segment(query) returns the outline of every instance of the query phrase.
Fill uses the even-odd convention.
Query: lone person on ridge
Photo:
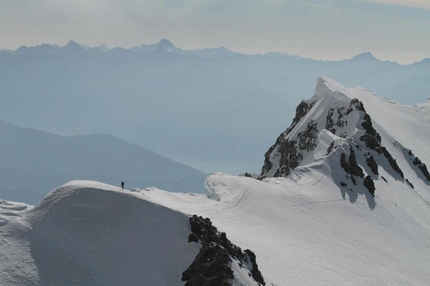
[[[124,188],[124,183],[125,182],[121,181],[121,186],[123,190]]]

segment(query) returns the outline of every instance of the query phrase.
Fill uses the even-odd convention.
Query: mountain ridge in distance
[[[1,119],[42,130],[48,130],[60,134],[74,134],[75,126],[85,126],[87,134],[102,133],[112,134],[209,173],[221,170],[236,174],[246,171],[259,172],[262,154],[272,142],[268,139],[275,137],[284,129],[285,121],[289,122],[294,115],[295,108],[305,96],[312,93],[315,79],[320,73],[335,78],[345,86],[364,86],[383,96],[408,104],[427,101],[430,84],[428,77],[430,66],[425,61],[421,64],[404,66],[380,60],[362,61],[347,60],[341,61],[319,61],[279,55],[244,55],[220,48],[189,51],[174,49],[169,52],[161,50],[141,54],[122,48],[117,48],[104,52],[98,47],[76,53],[61,52],[63,48],[52,47],[56,54],[44,53],[34,55],[0,52],[0,84],[3,89],[3,103],[0,107]],[[166,139],[166,134],[172,134],[176,141]],[[255,130],[259,130],[260,136],[255,138]],[[88,104],[82,107],[84,100]]]
[[[206,174],[183,164],[176,162],[137,145],[128,143],[111,135],[79,135],[66,137],[28,128],[21,128],[0,120],[0,145],[3,150],[0,155],[0,165],[9,176],[0,182],[0,194],[2,199],[32,203],[36,203],[50,191],[59,185],[74,179],[87,179],[103,181],[112,184],[118,184],[123,180],[129,188],[141,188],[153,186],[173,191],[205,193],[204,182]]]
[[[298,60],[302,59],[307,60],[322,61],[309,58],[305,58],[299,55],[291,55],[287,53],[272,52],[268,52],[261,54],[244,54],[239,52],[235,52],[225,47],[211,48],[205,48],[185,50],[177,47],[169,40],[163,37],[158,43],[152,44],[142,44],[139,46],[134,46],[128,49],[124,48],[123,49],[132,51],[136,53],[141,54],[154,51],[160,47],[162,47],[168,52],[193,55],[204,58],[210,58],[218,53],[222,53],[226,55],[230,55],[239,54],[249,56],[254,56],[273,57],[277,58],[288,57]],[[339,61],[373,61],[384,62],[378,59],[370,52],[362,52],[348,59],[344,59]],[[65,46],[61,47],[76,51],[80,51],[81,47],[85,52],[95,47],[91,47],[87,45],[81,44],[71,39]],[[50,46],[54,48],[61,48],[57,45],[51,45],[44,43],[43,44],[34,46],[22,46],[15,50],[5,49],[0,48],[0,52],[5,51],[3,52],[13,53],[19,50],[34,49],[45,46]],[[113,49],[108,48],[105,44],[102,44],[98,46],[103,52],[106,52]],[[429,58],[424,58],[421,60],[410,64],[406,64],[405,66],[428,62]],[[336,62],[340,60],[322,60],[325,62]],[[394,61],[387,60],[385,62],[398,63]]]

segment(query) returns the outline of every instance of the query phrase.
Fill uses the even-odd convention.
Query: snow
[[[188,242],[188,236],[191,232],[188,222],[188,216],[135,197],[130,191],[123,191],[116,187],[90,181],[73,181],[55,190],[36,206],[27,211],[15,210],[12,222],[17,226],[1,226],[3,242],[0,253],[1,266],[5,268],[0,277],[0,285],[183,285],[181,278],[182,272],[189,266],[200,249],[200,245]],[[2,221],[7,214],[1,213]]]
[[[202,197],[192,197],[185,195],[166,196],[166,192],[152,192],[145,195],[147,199],[181,211],[209,217],[220,230],[226,232],[231,240],[243,248],[248,248],[256,253],[258,264],[267,282],[277,285],[371,285],[379,284],[388,285],[426,285],[429,272],[428,268],[430,245],[427,239],[430,235],[429,208],[412,192],[393,195],[394,190],[405,186],[397,182],[390,182],[390,187],[386,187],[378,181],[377,207],[371,211],[365,197],[359,197],[355,203],[345,200],[324,169],[311,168],[306,171],[306,180],[293,181],[289,179],[281,178],[267,179],[263,182],[243,177],[238,177],[217,173],[208,178],[210,189],[216,190],[219,201],[209,200],[204,203]],[[412,204],[418,206],[419,210],[407,213],[403,209],[410,209]]]
[[[430,105],[426,103],[413,106],[408,105],[404,105],[398,102],[381,97],[366,89],[358,87],[353,89],[349,89],[326,77],[320,77],[320,80],[324,81],[324,85],[328,87],[331,91],[339,91],[349,98],[356,98],[363,102],[366,110],[379,127],[374,129],[383,130],[402,145],[410,149],[415,150],[414,154],[419,157],[425,157],[430,159],[430,151],[427,143],[429,139],[430,121]]]
[[[248,248],[255,252],[260,269],[268,285],[388,285],[427,285],[430,272],[428,267],[430,260],[430,223],[429,184],[418,177],[405,158],[401,147],[409,148],[425,163],[430,163],[430,157],[423,146],[430,140],[428,111],[425,106],[412,107],[390,102],[362,88],[348,89],[325,77],[321,77],[318,82],[314,97],[307,102],[318,101],[300,123],[287,136],[294,138],[310,120],[316,120],[319,130],[317,147],[288,178],[268,178],[260,181],[245,177],[236,177],[221,173],[215,173],[208,178],[206,184],[211,195],[208,200],[203,196],[192,197],[179,194],[171,195],[161,191],[151,192],[145,195],[146,199],[189,214],[196,214],[209,217],[220,230],[226,232],[231,240],[243,248]],[[357,98],[364,103],[364,107],[371,117],[375,130],[382,135],[382,142],[389,150],[408,179],[415,185],[413,190],[395,174],[387,163],[380,161],[379,176],[375,176],[375,199],[359,185],[350,192],[340,189],[335,182],[340,174],[344,174],[339,165],[339,153],[343,148],[346,153],[346,141],[323,128],[328,108],[350,104],[352,98]],[[353,111],[347,119],[349,124],[342,130],[349,136],[360,136],[357,125],[362,119]],[[332,141],[341,148],[328,157],[325,151]]]
[[[240,266],[237,260],[233,260],[230,266],[233,269],[235,278],[231,281],[232,285],[239,285],[256,286],[260,286],[252,279],[251,274],[247,268],[240,267]],[[250,265],[247,267],[252,268]]]
[[[234,176],[219,172],[209,176],[205,182],[210,195],[173,193],[153,188],[129,191],[96,182],[74,181],[55,190],[33,208],[19,203],[5,202],[1,204],[0,227],[2,243],[0,247],[0,285],[184,285],[180,281],[181,274],[191,263],[198,251],[200,245],[186,242],[189,232],[188,217],[194,214],[209,217],[218,230],[226,233],[229,240],[243,249],[250,249],[255,253],[258,265],[267,285],[427,285],[430,274],[430,184],[419,177],[408,161],[402,148],[408,148],[426,164],[430,164],[430,152],[427,147],[430,137],[429,105],[406,106],[391,102],[361,88],[348,89],[322,76],[318,81],[314,97],[307,102],[318,101],[315,105],[288,136],[294,136],[312,119],[317,121],[318,129],[317,146],[287,178],[267,178],[262,181],[246,177]],[[340,151],[348,152],[347,140],[324,129],[324,121],[329,107],[348,105],[353,97],[363,102],[377,132],[381,134],[382,141],[415,188],[411,188],[392,171],[387,163],[380,160],[379,176],[373,175],[376,190],[374,198],[359,185],[351,186],[352,192],[338,187],[337,183],[344,174],[339,165]],[[233,261],[231,266],[235,272],[234,282],[238,285],[254,285],[247,272]],[[358,136],[360,131],[355,124],[361,120],[355,111],[347,115],[348,125],[343,131],[349,136]],[[332,141],[340,147],[328,155],[325,151]]]

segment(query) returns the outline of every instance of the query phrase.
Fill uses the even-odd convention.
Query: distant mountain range
[[[63,47],[56,45],[42,44],[42,45],[30,47],[22,46],[15,51],[9,50],[4,50],[0,49],[0,52],[14,53],[20,55],[27,55],[60,54],[66,52],[83,52],[98,53],[102,52],[106,53],[113,50],[125,50],[134,52],[138,54],[143,54],[156,51],[161,49],[171,53],[195,56],[203,58],[212,58],[216,53],[237,54],[224,47],[216,48],[210,48],[191,50],[184,50],[176,47],[173,43],[166,39],[162,39],[161,41],[155,44],[136,46],[129,49],[125,49],[120,47],[116,47],[110,50],[105,44],[97,47],[90,47],[86,45],[80,44],[72,40],[68,44]]]
[[[76,179],[82,179],[97,180],[120,186],[120,182],[124,180],[126,189],[149,187],[153,186],[175,192],[208,193],[204,187],[205,174],[197,170],[171,160],[139,146],[131,144],[110,135],[97,135],[64,137],[33,129],[18,127],[0,120],[0,199],[24,202],[34,204],[41,200],[46,194],[57,186]]]
[[[184,50],[175,46],[172,42],[167,39],[163,39],[155,44],[143,44],[139,46],[135,46],[129,49],[125,49],[120,47],[110,48],[103,44],[96,47],[92,47],[78,43],[72,40],[69,43],[62,47],[57,45],[44,44],[37,46],[26,47],[28,46],[22,46],[15,51],[0,48],[0,52],[4,52],[22,54],[39,54],[57,52],[64,50],[79,52],[80,51],[101,51],[106,53],[112,50],[119,49],[132,51],[138,54],[143,54],[155,51],[161,49],[171,53],[196,56],[203,58],[211,58],[219,53],[227,55],[243,55],[247,57],[261,57],[284,58],[289,58],[297,60],[308,60],[322,62],[319,60],[314,60],[310,58],[305,58],[298,55],[291,55],[286,53],[270,52],[263,54],[243,54],[236,52],[234,52],[225,47],[196,49],[192,50]],[[369,52],[364,52],[366,53],[358,54],[350,59],[353,61],[381,61],[375,57]],[[405,66],[416,65],[430,61],[430,59],[426,58],[419,62],[407,65]],[[340,61],[321,61],[323,62],[338,62]],[[343,62],[348,60],[339,60]]]
[[[312,87],[316,78],[321,74],[334,78],[346,86],[364,86],[381,95],[406,104],[425,102],[430,94],[430,59],[409,65],[402,65],[392,62],[378,60],[368,52],[343,61],[319,61],[286,54],[270,53],[263,55],[247,55],[233,52],[223,47],[187,51],[179,48],[165,38],[157,44],[143,45],[129,49],[85,46],[72,41],[63,47],[45,44],[37,47],[22,47],[14,51],[0,51],[0,119],[19,125],[66,135],[103,133],[111,134],[207,172],[222,170],[237,174],[247,171],[259,173],[261,158],[271,139],[281,132],[285,123],[292,119],[297,105],[304,97],[313,92]]]

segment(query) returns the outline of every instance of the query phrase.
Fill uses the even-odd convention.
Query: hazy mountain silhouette
[[[0,121],[0,197],[4,199],[29,203],[36,203],[40,200],[52,189],[71,180],[80,179],[100,180],[118,186],[122,180],[128,189],[154,186],[172,191],[206,193],[204,186],[205,174],[197,170],[169,159],[139,146],[131,144],[110,135],[97,135],[64,137],[33,129],[16,127],[4,121]]]
[[[103,133],[111,134],[140,145],[177,160],[206,171],[224,170],[233,173],[248,171],[259,172],[262,156],[271,139],[281,132],[294,115],[297,104],[305,97],[312,93],[315,79],[322,73],[347,86],[364,86],[383,96],[408,104],[426,101],[429,94],[430,63],[428,59],[411,65],[402,65],[392,62],[378,60],[368,52],[343,61],[319,61],[286,54],[246,55],[219,48],[184,51],[165,39],[156,44],[139,46],[128,50],[119,47],[109,50],[105,47],[85,49],[73,40],[63,48],[47,45],[28,48],[22,47],[13,53],[0,50],[0,78],[1,92],[0,118],[18,124],[65,135]]]

